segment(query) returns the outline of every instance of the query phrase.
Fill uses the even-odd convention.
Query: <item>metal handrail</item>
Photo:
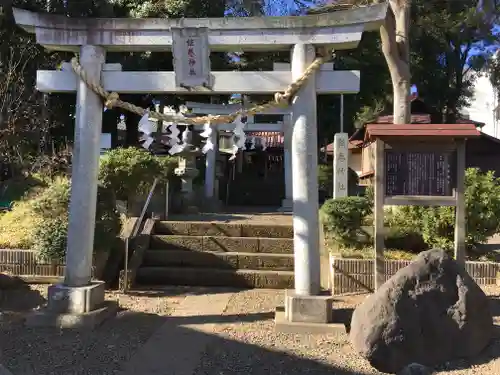
[[[125,248],[124,271],[124,281],[123,292],[126,293],[128,286],[128,268],[129,248],[129,244],[130,240],[136,237],[143,220],[148,208],[154,192],[156,188],[158,182],[158,178],[155,179],[147,197],[146,201],[142,209],[139,219],[135,222],[131,232],[125,239]]]

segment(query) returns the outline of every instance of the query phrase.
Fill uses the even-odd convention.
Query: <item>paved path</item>
[[[157,375],[161,374],[178,375],[192,375],[207,347],[217,337],[212,335],[215,327],[215,323],[206,323],[216,316],[220,316],[226,309],[233,293],[222,293],[220,294],[196,295],[188,295],[167,320],[135,354],[125,365],[120,375],[135,375],[140,374]]]

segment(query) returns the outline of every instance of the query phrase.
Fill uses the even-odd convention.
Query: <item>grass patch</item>
[[[339,254],[342,258],[353,259],[374,259],[374,249],[371,247],[365,247],[360,249],[358,248],[348,248],[337,250],[336,254]],[[396,249],[384,249],[384,258],[388,260],[411,260],[417,255],[409,251],[402,250]]]
[[[332,237],[325,233],[325,247],[328,253],[344,258],[353,259],[374,259],[374,250],[373,246],[367,245],[356,247],[340,247]],[[384,249],[384,259],[395,260],[411,260],[416,256],[418,252],[408,250],[389,248]]]

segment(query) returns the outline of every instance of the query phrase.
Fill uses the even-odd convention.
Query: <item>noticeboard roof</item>
[[[365,135],[365,142],[377,138],[400,137],[429,137],[464,138],[479,137],[481,133],[472,122],[471,124],[371,124],[367,125]]]

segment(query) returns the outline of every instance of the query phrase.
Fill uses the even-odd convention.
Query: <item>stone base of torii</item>
[[[185,35],[201,44],[197,47],[202,56],[200,75],[209,74],[210,87],[196,93],[217,94],[269,94],[280,92],[301,76],[315,58],[315,46],[327,46],[337,49],[351,49],[357,46],[364,31],[378,30],[387,14],[387,4],[383,3],[357,9],[317,15],[290,17],[272,17],[271,22],[267,17],[193,19],[151,19],[145,20],[123,19],[79,19],[77,23],[63,16],[39,14],[14,8],[15,22],[29,32],[36,34],[37,43],[51,50],[79,52],[80,64],[88,77],[109,92],[126,93],[190,93],[179,83],[187,62],[174,53],[176,72],[126,72],[105,70],[105,51],[163,51],[173,47],[177,51],[182,48]],[[46,92],[77,92],[76,118],[66,270],[64,282],[50,287],[48,305],[44,310],[35,313],[26,323],[34,325],[52,325],[60,327],[93,327],[116,311],[116,306],[105,303],[103,282],[91,280],[92,260],[103,105],[102,99],[71,71],[38,71],[37,76],[37,89]],[[292,168],[292,197],[293,210],[295,277],[295,290],[286,293],[284,315],[277,314],[277,329],[301,326],[313,330],[310,325],[321,326],[327,331],[332,318],[332,298],[321,294],[317,167],[318,163],[316,94],[345,94],[359,92],[359,72],[337,71],[320,71],[311,75],[291,102],[291,138],[290,156]],[[291,72],[210,72],[208,54],[210,50],[222,51],[245,50],[286,50],[292,47]]]

